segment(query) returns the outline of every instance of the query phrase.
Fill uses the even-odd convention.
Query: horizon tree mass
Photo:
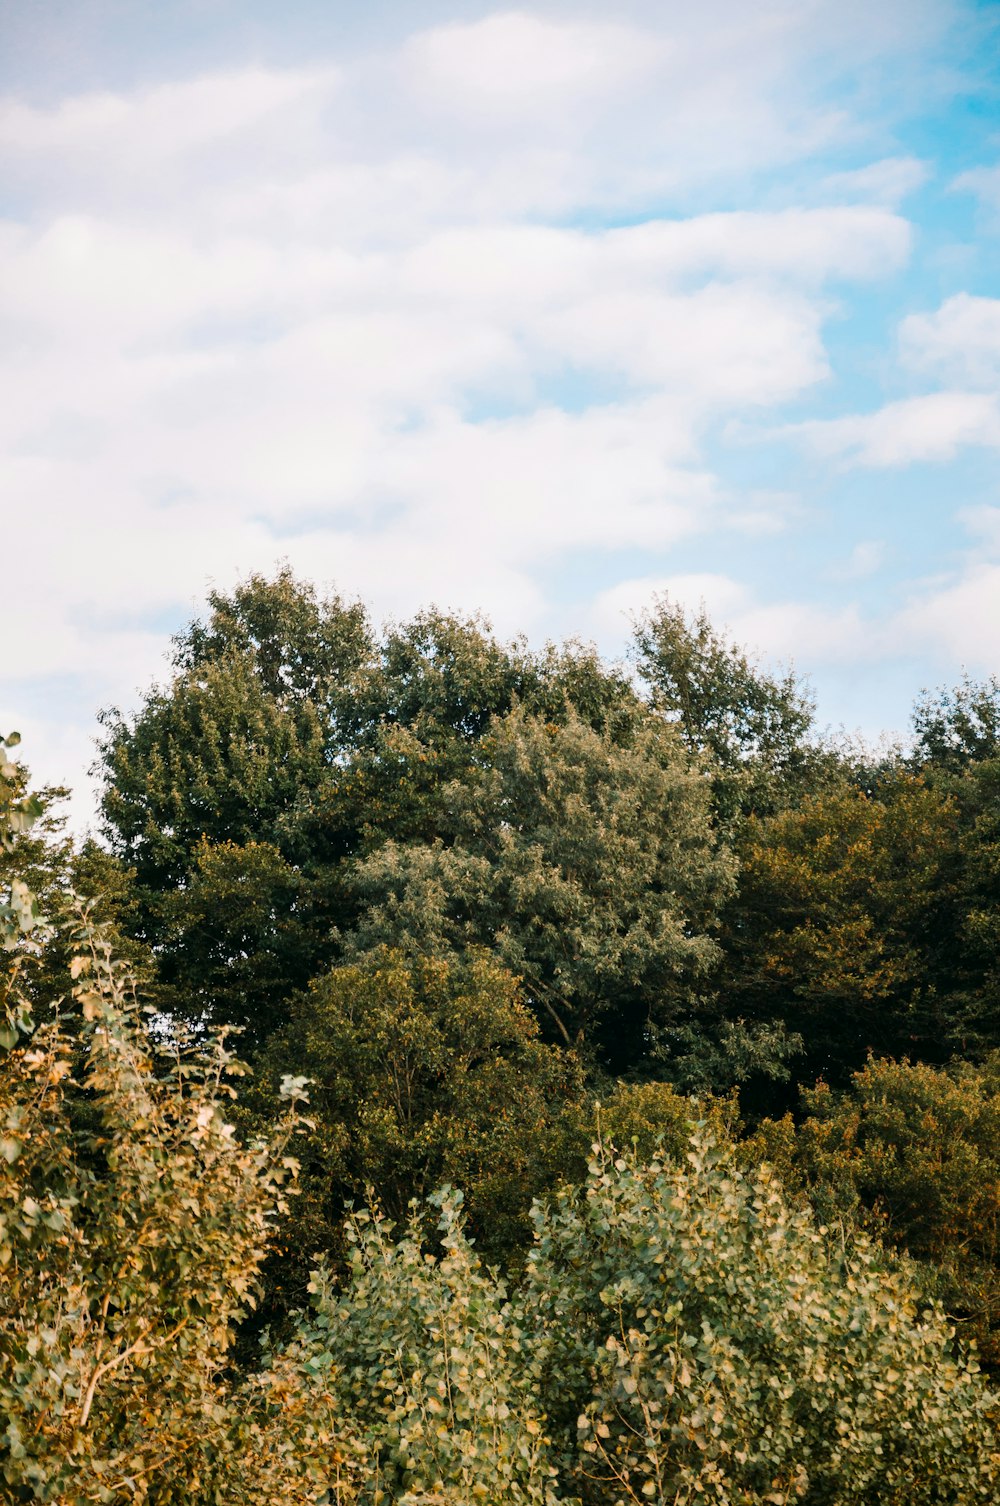
[[[377,634],[362,605],[319,593],[285,568],[219,593],[175,641],[168,674],[130,715],[101,715],[102,841],[66,837],[58,790],[35,793],[7,738],[0,794],[3,941],[0,1178],[0,1474],[19,1500],[195,1506],[493,1500],[609,1506],[623,1500],[842,1503],[990,1502],[1000,1481],[999,1399],[988,1383],[1000,1370],[1000,1054],[993,935],[1000,685],[969,682],[918,703],[914,751],[874,754],[819,735],[799,681],[772,675],[710,624],[665,598],[638,620],[632,662],[608,665],[590,645],[502,643],[485,622],[430,610]]]

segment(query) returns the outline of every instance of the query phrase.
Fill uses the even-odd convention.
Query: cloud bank
[[[1000,444],[998,301],[961,292],[903,317],[895,334],[900,369],[931,387],[867,411],[809,415],[838,385],[830,338],[851,299],[907,275],[915,233],[900,206],[927,181],[928,167],[911,153],[881,153],[863,79],[913,69],[956,21],[952,5],[816,5],[624,7],[615,17],[558,8],[475,13],[280,66],[267,60],[162,77],[40,100],[25,92],[0,98],[0,164],[9,206],[0,224],[0,479],[17,512],[19,549],[31,565],[8,581],[7,608],[30,652],[3,671],[5,700],[55,750],[43,772],[78,775],[93,706],[129,696],[157,670],[166,625],[187,617],[206,587],[285,559],[305,574],[366,598],[378,613],[403,614],[430,600],[491,615],[501,632],[594,630],[616,644],[615,607],[654,578],[686,594],[712,580],[748,639],[806,661],[837,643],[844,658],[895,640],[860,605],[760,599],[761,589],[716,570],[664,569],[672,554],[784,529],[788,488],[733,477],[718,448],[742,424],[841,467],[897,467]],[[926,597],[922,622],[938,622],[956,591],[979,623],[989,589],[974,568]],[[858,554],[840,586],[878,574],[885,553]],[[605,558],[604,578],[574,586],[575,559]],[[80,714],[68,729],[53,701],[68,685]],[[827,163],[797,196],[807,164]],[[654,574],[635,572],[637,554],[658,562]]]

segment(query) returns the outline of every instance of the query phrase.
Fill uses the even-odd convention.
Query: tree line
[[[608,665],[586,644],[501,643],[483,622],[431,611],[377,632],[361,604],[323,596],[283,571],[210,596],[207,613],[175,638],[168,676],[129,713],[101,717],[102,840],[75,845],[62,834],[56,790],[32,798],[23,766],[4,762],[4,977],[0,1381],[13,1421],[0,1441],[0,1466],[16,1500],[301,1501],[848,1501],[993,1500],[996,1492],[996,1401],[975,1370],[1000,1365],[1000,1042],[997,1038],[1000,684],[966,682],[917,703],[912,748],[875,755],[820,735],[803,684],[763,668],[709,623],[664,599],[637,623],[630,662]]]

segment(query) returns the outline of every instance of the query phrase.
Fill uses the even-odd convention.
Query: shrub
[[[904,1273],[885,1271],[877,1249],[864,1241],[837,1249],[807,1211],[789,1208],[777,1179],[767,1168],[749,1177],[701,1130],[682,1164],[649,1164],[598,1152],[585,1190],[565,1189],[538,1217],[522,1322],[534,1332],[540,1392],[563,1485],[590,1506],[649,1501],[685,1504],[712,1500],[745,1506],[801,1500],[812,1506],[912,1506],[995,1501],[1000,1474],[996,1441],[997,1401],[974,1373],[976,1362],[951,1358],[949,1329],[939,1308],[922,1308]]]
[[[358,1502],[466,1506],[479,1500],[493,1506],[554,1506],[554,1473],[532,1383],[529,1344],[496,1274],[482,1268],[461,1226],[460,1196],[447,1188],[430,1200],[440,1215],[434,1237],[415,1208],[403,1237],[394,1243],[390,1226],[379,1213],[357,1215],[349,1223],[350,1283],[339,1293],[321,1270],[314,1276],[315,1316],[306,1332],[312,1341],[307,1367],[338,1397],[341,1414],[355,1419],[368,1465]]]

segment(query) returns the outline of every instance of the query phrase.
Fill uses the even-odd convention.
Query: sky
[[[609,658],[626,652],[632,615],[665,591],[774,664],[791,665],[812,685],[820,727],[904,736],[920,690],[1000,671],[1000,6],[997,0],[628,0],[495,6],[446,0],[0,0],[0,486],[4,535],[0,731],[19,730],[36,779],[73,785],[77,823],[92,819],[91,761],[99,707],[132,707],[166,671],[170,637],[201,609],[207,592],[286,562],[301,576],[398,620],[427,605],[486,616],[502,636],[592,639]]]

